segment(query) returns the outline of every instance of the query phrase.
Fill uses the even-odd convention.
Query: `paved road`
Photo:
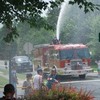
[[[87,80],[77,81],[65,82],[61,83],[66,86],[68,86],[68,85],[76,87],[77,89],[81,89],[81,88],[85,90],[90,91],[91,90],[93,94],[93,95],[95,98],[95,100],[100,100],[100,79],[96,79],[94,80]]]

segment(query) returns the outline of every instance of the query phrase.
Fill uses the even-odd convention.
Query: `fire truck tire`
[[[86,75],[87,74],[82,74],[84,75],[79,75],[80,80],[81,79],[85,79]]]

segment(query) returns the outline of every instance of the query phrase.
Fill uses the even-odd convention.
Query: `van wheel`
[[[79,75],[80,80],[81,79],[85,79],[86,75],[87,74],[82,74],[84,75]]]

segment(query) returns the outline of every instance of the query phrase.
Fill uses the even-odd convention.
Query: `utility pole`
[[[11,83],[11,58],[9,58],[9,83]]]
[[[9,83],[11,83],[11,53],[12,55],[11,50],[11,45],[13,44],[9,43],[8,46],[9,50],[8,48],[9,55],[9,59],[8,57],[9,63]]]

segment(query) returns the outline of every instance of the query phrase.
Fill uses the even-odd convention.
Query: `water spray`
[[[63,16],[65,13],[66,8],[68,5],[69,0],[64,0],[66,1],[62,3],[61,8],[58,19],[57,23],[56,32],[56,37],[59,41],[60,36],[61,28],[63,20],[63,17],[65,16]]]

